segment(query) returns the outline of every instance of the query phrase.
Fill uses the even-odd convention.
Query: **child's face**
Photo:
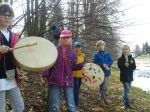
[[[11,25],[12,21],[13,21],[13,17],[6,16],[2,15],[0,15],[0,27],[2,28],[6,28]]]
[[[105,45],[98,45],[97,48],[99,51],[104,51],[105,47]]]
[[[75,47],[74,48],[75,52],[77,52],[77,53],[81,51],[81,46],[77,46]]]
[[[71,38],[69,37],[65,37],[61,38],[61,43],[63,46],[67,46],[71,44]]]
[[[126,54],[124,55],[129,54],[130,50],[130,49],[126,47],[124,48],[123,49],[123,54]]]

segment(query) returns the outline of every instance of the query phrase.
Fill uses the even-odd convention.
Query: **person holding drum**
[[[46,80],[48,79],[50,90],[50,112],[60,112],[61,100],[61,89],[64,89],[65,96],[68,108],[68,112],[76,112],[76,107],[74,99],[74,90],[73,90],[74,85],[73,70],[78,70],[82,69],[84,62],[77,64],[77,58],[76,54],[72,48],[72,32],[66,29],[65,29],[61,32],[60,37],[60,42],[58,46],[57,45],[58,56],[56,62],[50,70],[48,70],[44,71],[42,75],[43,75],[43,80],[47,81]]]
[[[108,80],[111,73],[110,72],[110,68],[113,63],[113,61],[110,54],[106,49],[105,51],[105,42],[101,40],[99,40],[96,44],[96,46],[98,50],[94,55],[93,62],[101,67],[103,71],[105,76],[104,79],[103,83],[100,85],[100,95],[98,99],[100,103],[100,104],[102,107],[106,105],[104,104],[109,104],[110,102],[108,99],[107,101],[106,94],[108,87]]]
[[[72,72],[74,73],[74,97],[76,106],[78,106],[79,92],[80,91],[81,79],[82,75],[81,77],[82,73],[82,70],[80,70]],[[77,41],[76,42],[75,41],[73,45],[74,49],[75,53],[76,51],[77,57],[77,63],[80,63],[85,61],[85,55],[81,50],[81,42]]]
[[[118,59],[117,63],[120,70],[120,80],[122,83],[124,88],[124,92],[123,97],[124,107],[122,108],[132,108],[129,100],[129,94],[131,87],[131,83],[133,80],[133,70],[137,69],[136,68],[135,60],[134,59],[130,53],[130,47],[128,45],[124,45],[122,49],[122,56]]]
[[[8,100],[10,100],[13,111],[14,112],[23,112],[24,108],[24,103],[22,97],[20,93],[20,90],[17,83],[17,74],[16,69],[13,58],[12,53],[12,49],[18,40],[19,38],[15,33],[11,32],[8,28],[11,24],[13,20],[14,16],[14,12],[12,8],[7,4],[0,4],[0,112],[5,112],[5,97],[10,99]]]

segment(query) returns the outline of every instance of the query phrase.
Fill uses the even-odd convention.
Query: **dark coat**
[[[137,69],[136,68],[136,64],[134,58],[133,59],[132,55],[130,55],[128,56],[128,60],[129,66],[127,67],[126,68],[125,63],[126,63],[125,58],[123,54],[118,60],[117,63],[120,70],[120,81],[123,82],[129,82],[133,81],[133,70]]]
[[[2,42],[2,38],[5,39],[4,35],[0,32],[0,45],[4,44],[12,48],[14,48],[14,47],[19,40],[19,36],[17,34],[10,31],[10,44],[9,42],[5,43],[7,42],[3,43]],[[7,65],[6,63],[7,67],[8,70],[16,68],[14,64],[14,60],[11,52],[9,52],[5,54],[6,56],[7,62],[6,60]],[[1,74],[0,79],[6,78],[6,76],[4,68],[4,61],[3,63],[4,59],[4,54],[1,54],[0,52],[0,76]],[[16,72],[16,79],[18,82],[18,76]]]

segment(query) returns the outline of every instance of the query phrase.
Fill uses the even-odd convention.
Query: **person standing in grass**
[[[124,107],[127,108],[132,108],[129,100],[129,94],[131,87],[131,83],[133,80],[133,70],[137,69],[136,68],[136,64],[134,59],[130,53],[130,47],[128,45],[124,45],[122,49],[122,56],[118,59],[117,63],[120,70],[120,81],[122,82],[124,89],[123,97]]]
[[[48,80],[48,84],[50,89],[50,99],[49,97],[50,103],[50,112],[60,112],[61,106],[61,102],[62,88],[64,91],[65,97],[67,105],[67,111],[70,112],[76,112],[77,109],[75,104],[74,97],[74,82],[73,71],[82,69],[84,62],[78,63],[77,65],[77,56],[73,49],[72,48],[72,33],[70,30],[64,29],[61,33],[59,43],[57,47],[58,55],[56,62],[49,70],[46,70],[42,73],[43,79],[46,83]]]
[[[9,28],[9,27],[12,23],[14,16],[14,12],[12,8],[12,7],[7,4],[0,4],[0,112],[4,112],[6,111],[5,106],[6,108],[6,102],[5,98],[8,98],[10,101],[13,112],[23,112],[24,110],[24,102],[20,92],[20,89],[18,85],[18,75],[13,56],[12,52],[13,48],[19,40],[19,36],[15,33],[12,32]]]
[[[83,70],[80,70],[72,72],[74,73],[74,97],[76,106],[78,107],[79,94],[81,83],[81,81],[82,77],[81,79],[82,71]],[[85,55],[81,50],[81,42],[77,41],[73,43],[74,51],[76,52],[77,56],[77,64],[85,61]]]
[[[104,81],[100,86],[100,95],[98,99],[100,103],[100,106],[104,107],[106,105],[104,104],[109,104],[110,102],[106,97],[106,93],[108,88],[108,84],[109,76],[111,75],[110,68],[113,63],[113,61],[110,54],[105,48],[105,42],[101,40],[97,42],[96,45],[97,49],[98,49],[96,53],[94,55],[93,62],[101,67],[103,71],[105,76]]]

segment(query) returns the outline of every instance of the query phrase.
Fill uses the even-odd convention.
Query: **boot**
[[[100,107],[105,108],[105,104],[103,99],[102,98],[98,98],[98,102]]]
[[[108,105],[112,102],[110,101],[109,100],[105,98],[104,101],[105,104]]]

